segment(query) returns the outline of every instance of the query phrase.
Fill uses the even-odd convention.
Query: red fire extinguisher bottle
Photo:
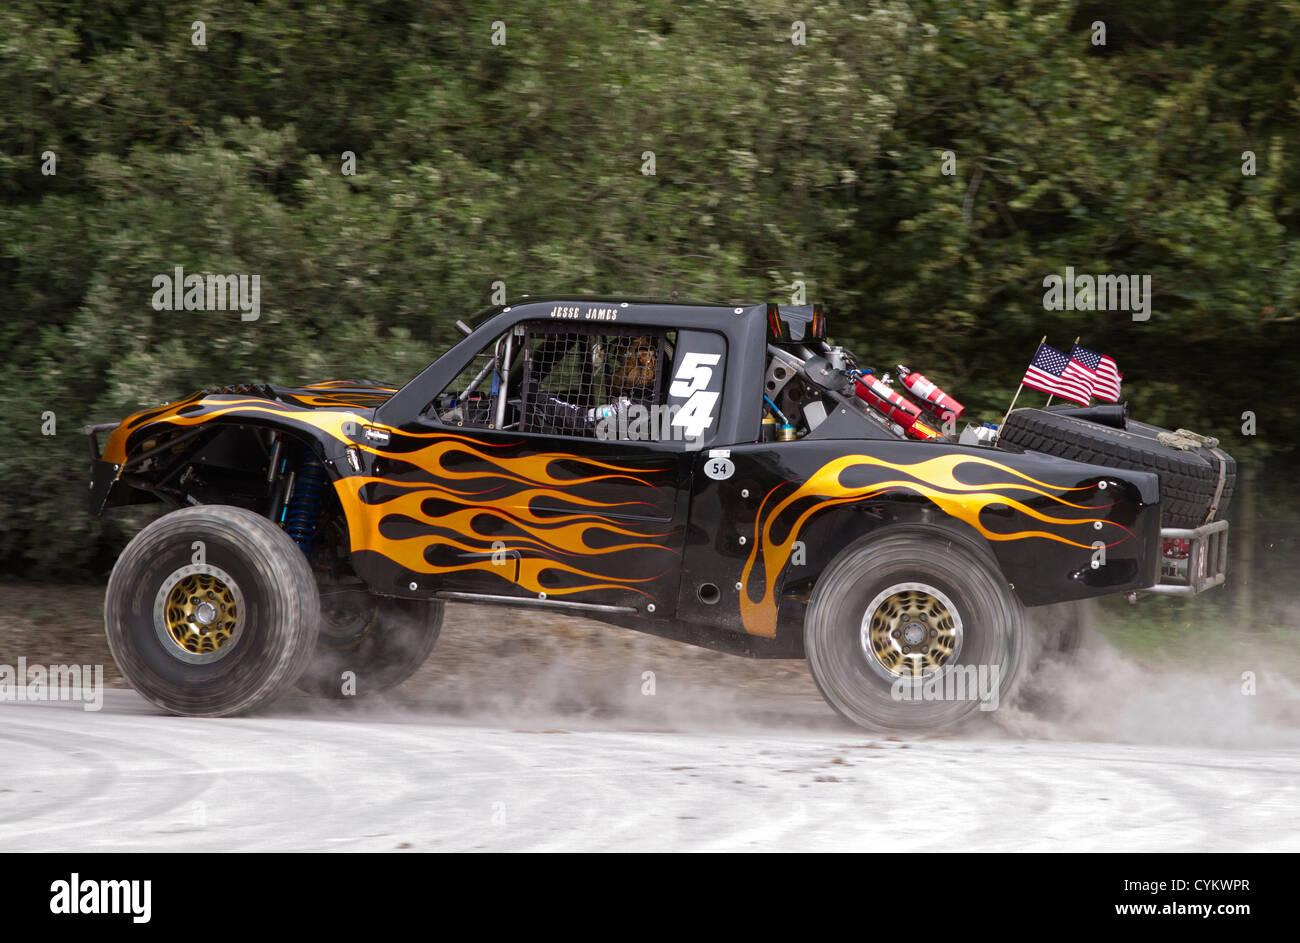
[[[921,413],[920,408],[889,388],[877,377],[870,373],[863,373],[855,378],[854,388],[856,395],[894,422],[898,423],[909,437],[923,439],[936,437],[940,434],[920,421]]]
[[[960,418],[964,412],[964,406],[947,394],[940,388],[919,372],[913,372],[903,365],[897,365],[896,372],[901,383],[910,393],[925,404],[930,411],[941,418],[950,412],[954,421]]]

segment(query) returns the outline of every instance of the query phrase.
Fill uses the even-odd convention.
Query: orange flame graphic
[[[1099,523],[1125,531],[1110,547],[1128,538],[1129,532],[1120,524],[1095,517],[1061,517],[1043,513],[1016,496],[1045,498],[1059,507],[1094,513],[1102,508],[1073,503],[1058,496],[1064,492],[1090,490],[1090,486],[1068,487],[1049,485],[994,460],[953,452],[911,464],[896,464],[863,454],[843,456],[823,465],[795,490],[766,510],[778,490],[788,483],[775,487],[765,496],[755,518],[755,531],[758,537],[742,571],[742,580],[747,588],[754,569],[762,561],[763,593],[759,601],[752,600],[747,589],[741,596],[741,616],[747,633],[768,637],[775,637],[777,609],[775,595],[777,578],[787,564],[800,531],[812,516],[831,507],[872,498],[891,491],[906,491],[928,498],[947,514],[966,523],[989,540],[1006,541],[1041,538],[1088,550],[1093,546],[1046,529],[1027,529],[1006,533],[991,530],[980,521],[981,512],[994,505],[1005,506],[1043,524],[1066,528]],[[1009,478],[994,484],[971,485],[957,479],[955,469],[966,464],[985,467]],[[805,499],[815,499],[794,520],[779,541],[773,535],[775,525],[783,514]],[[857,466],[875,471],[872,482],[852,488],[841,484],[842,473]]]

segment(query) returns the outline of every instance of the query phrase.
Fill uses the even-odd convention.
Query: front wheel
[[[805,622],[805,648],[812,675],[826,700],[843,716],[861,726],[884,731],[917,732],[951,728],[977,710],[992,710],[1011,694],[1025,656],[1026,634],[1020,605],[988,556],[957,538],[934,531],[911,530],[855,543],[840,554],[816,583]]]
[[[123,675],[142,696],[167,711],[182,715],[217,716],[248,712],[289,690],[313,654],[320,605],[315,580],[300,549],[285,532],[265,518],[243,508],[211,505],[174,510],[148,525],[128,544],[111,573],[105,600],[105,627],[110,650]]]

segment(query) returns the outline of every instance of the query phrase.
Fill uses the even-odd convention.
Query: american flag
[[[1092,389],[1092,382],[1083,376],[1083,370],[1069,371],[1071,360],[1056,348],[1044,343],[1038,349],[1024,375],[1022,383],[1035,389],[1070,400],[1084,406],[1089,405]]]
[[[1118,372],[1116,362],[1111,358],[1079,345],[1075,344],[1070,353],[1071,367],[1080,367],[1088,373],[1092,387],[1092,396],[1114,402],[1118,402],[1120,394],[1122,377]]]

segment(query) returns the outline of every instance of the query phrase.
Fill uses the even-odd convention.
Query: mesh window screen
[[[635,407],[648,408],[665,403],[666,373],[672,357],[670,333],[638,326],[624,325],[531,322],[526,325],[523,383],[523,428],[528,431],[595,438],[599,421],[619,411]]]

